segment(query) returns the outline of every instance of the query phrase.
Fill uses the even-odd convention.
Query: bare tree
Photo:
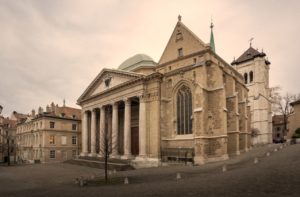
[[[300,97],[299,93],[298,95],[289,93],[288,92],[284,94],[284,96],[281,95],[279,91],[282,89],[279,87],[273,87],[275,88],[271,88],[272,107],[272,110],[275,115],[283,115],[284,126],[284,130],[287,130],[288,118],[288,116],[294,112],[294,110],[290,103],[300,98]]]
[[[110,157],[112,153],[113,148],[115,148],[117,147],[113,147],[112,138],[115,136],[112,136],[112,120],[111,122],[112,109],[109,107],[108,107],[104,110],[106,110],[105,116],[105,130],[101,132],[105,132],[102,134],[103,138],[104,139],[100,139],[101,143],[101,145],[99,148],[100,153],[103,155],[104,159],[104,164],[105,180],[107,183],[108,179],[108,162]]]

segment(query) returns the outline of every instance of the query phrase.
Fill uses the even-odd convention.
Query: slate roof
[[[257,57],[264,57],[267,55],[263,52],[259,52],[259,51],[255,49],[250,46],[240,57],[232,62],[231,65],[236,65],[252,60]],[[267,59],[266,62],[267,65],[271,63],[268,60]]]

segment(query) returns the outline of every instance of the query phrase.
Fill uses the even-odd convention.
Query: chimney
[[[50,112],[51,110],[48,104],[46,107],[46,112]]]
[[[55,105],[53,101],[51,104],[51,112],[55,112]]]
[[[41,114],[43,113],[43,108],[41,107],[38,108],[38,113]]]
[[[36,110],[32,109],[32,117],[35,117],[35,111]]]

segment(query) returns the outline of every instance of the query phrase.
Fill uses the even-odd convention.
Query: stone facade
[[[296,129],[300,128],[300,100],[298,100],[291,103],[291,104],[294,110],[294,111],[290,116],[289,114],[288,121],[288,128],[287,139],[291,139],[296,130]]]
[[[284,123],[284,119],[283,115],[274,115],[272,118],[272,127],[273,133],[272,138],[273,136],[273,143],[281,143],[285,141],[286,141],[287,137],[287,131],[285,130]]]
[[[266,54],[263,52],[259,52],[250,45],[250,48],[245,51],[239,58],[231,63],[235,69],[243,75],[245,84],[249,90],[248,97],[250,109],[251,115],[251,126],[252,138],[253,144],[264,144],[272,142],[272,116],[270,95],[269,82],[269,68],[270,62],[265,58]]]
[[[65,106],[60,107],[52,103],[51,105],[46,107],[46,112],[40,107],[37,114],[35,114],[35,110],[32,110],[32,114],[24,121],[17,125],[17,138],[18,152],[17,150],[18,159],[31,162],[35,161],[44,162],[56,162],[68,160],[76,157],[79,153],[81,139],[81,110]]]
[[[248,90],[244,83],[242,75],[215,53],[211,49],[210,45],[203,42],[179,20],[158,63],[148,64],[143,65],[143,61],[149,62],[149,58],[143,60],[144,55],[137,55],[125,61],[135,65],[140,63],[141,67],[123,64],[117,69],[103,69],[78,99],[78,104],[82,106],[82,149],[81,154],[85,156],[97,156],[102,157],[104,153],[104,144],[110,144],[110,152],[112,157],[131,159],[135,166],[149,166],[158,165],[163,157],[167,160],[172,159],[178,154],[177,160],[189,158],[191,153],[195,164],[202,164],[207,162],[227,159],[229,155],[235,155],[248,150],[250,146],[249,116],[250,110],[247,104]],[[186,151],[184,157],[179,156],[181,151]],[[134,66],[134,70],[128,69]]]

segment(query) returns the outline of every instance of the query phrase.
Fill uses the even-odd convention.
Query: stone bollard
[[[267,152],[266,155],[268,158],[270,156],[270,152]]]
[[[113,174],[116,174],[117,172],[115,168],[113,171]]]
[[[284,147],[281,145],[280,148],[281,149]]]
[[[176,175],[176,180],[180,180],[181,179],[181,175],[182,174],[178,173]]]
[[[254,159],[254,164],[257,164],[258,162],[258,158],[256,156]]]
[[[222,172],[226,172],[227,170],[227,166],[225,165],[223,165],[222,170]]]
[[[108,173],[108,175],[111,175],[112,173],[113,172],[109,170]]]
[[[79,183],[79,179],[77,178],[75,178],[75,181],[74,181],[77,186]]]
[[[129,184],[129,180],[128,177],[125,177],[124,182],[125,185]]]
[[[276,147],[274,150],[274,152],[277,152],[278,151]]]
[[[94,180],[95,178],[94,174],[93,176],[92,174],[90,177],[90,180]]]

